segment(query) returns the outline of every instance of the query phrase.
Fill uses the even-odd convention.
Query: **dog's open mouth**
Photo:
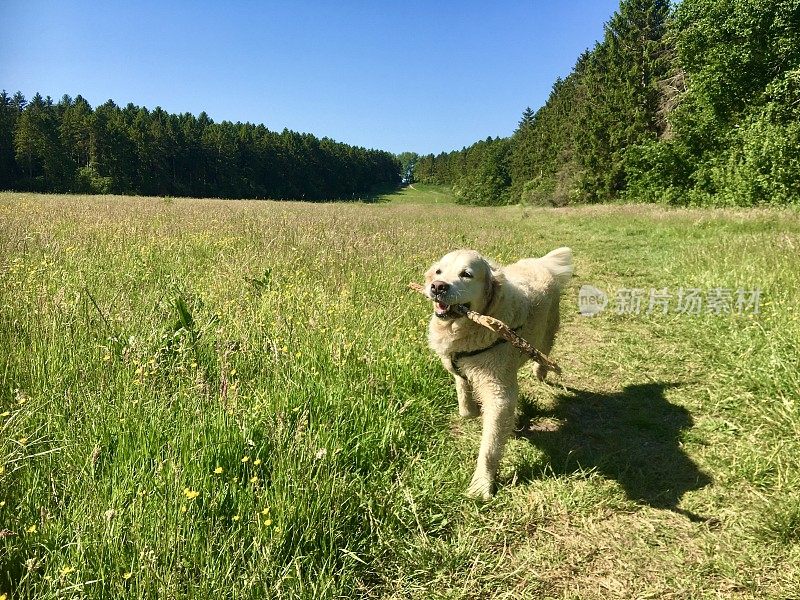
[[[451,318],[455,318],[463,315],[463,309],[464,310],[469,310],[469,304],[449,305],[434,299],[434,312],[437,317],[442,319]],[[457,311],[452,308],[457,307],[462,310]]]

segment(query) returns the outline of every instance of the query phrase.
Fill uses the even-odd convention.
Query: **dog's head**
[[[460,305],[479,312],[485,309],[492,299],[494,288],[497,284],[497,278],[490,263],[477,252],[470,250],[458,250],[449,253],[436,262],[425,274],[425,292],[433,302],[435,315],[442,319],[451,319],[459,316],[451,310],[451,306]]]

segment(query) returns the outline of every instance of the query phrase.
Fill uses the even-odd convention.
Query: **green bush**
[[[795,122],[787,124],[773,123],[762,113],[737,129],[734,143],[726,161],[712,172],[719,195],[717,204],[744,206],[767,204],[800,204],[800,123]]]
[[[114,192],[113,177],[101,176],[98,172],[94,163],[87,166],[80,168],[77,173],[76,178],[78,191],[82,193],[107,194]]]

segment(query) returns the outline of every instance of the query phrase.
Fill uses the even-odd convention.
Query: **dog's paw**
[[[466,490],[466,494],[468,497],[483,501],[488,501],[494,496],[494,483],[493,479],[481,474],[475,473],[470,484]]]

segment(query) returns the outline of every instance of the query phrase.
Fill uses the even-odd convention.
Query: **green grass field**
[[[44,196],[2,193],[0,205],[0,597],[23,598],[796,598],[800,589],[800,310],[800,215],[795,211],[673,210],[644,206],[593,206],[562,209],[472,208],[401,202],[344,205],[113,197]],[[562,303],[563,327],[552,355],[566,374],[543,385],[524,367],[517,436],[507,446],[497,498],[483,505],[462,496],[474,465],[480,424],[459,421],[452,381],[426,348],[425,332],[430,306],[405,286],[450,248],[473,247],[503,262],[543,253],[562,244],[574,249],[577,274]],[[585,283],[612,293],[623,288],[762,289],[761,314],[618,314],[610,308],[592,319],[578,315],[576,294]]]
[[[378,200],[382,202],[389,202],[393,204],[412,204],[417,205],[440,204],[450,204],[454,203],[454,197],[450,186],[419,183],[414,183],[399,190],[393,193],[380,196]]]

